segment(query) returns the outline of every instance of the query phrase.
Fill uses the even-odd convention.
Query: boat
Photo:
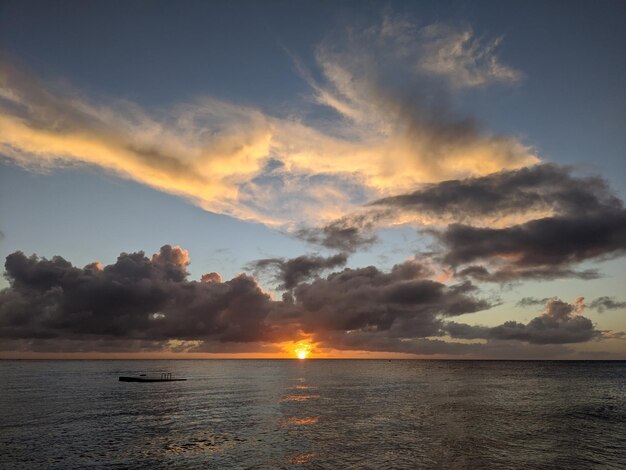
[[[125,382],[164,382],[185,381],[188,379],[184,378],[173,378],[171,373],[161,373],[160,376],[148,376],[145,374],[141,374],[138,376],[120,376],[118,381]]]

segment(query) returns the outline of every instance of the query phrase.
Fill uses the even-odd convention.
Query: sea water
[[[464,468],[551,469],[626,468],[626,362],[431,361],[409,360],[305,360],[75,361],[0,361],[0,468],[339,468]],[[163,372],[188,378],[187,382],[153,383],[119,383],[118,376]]]

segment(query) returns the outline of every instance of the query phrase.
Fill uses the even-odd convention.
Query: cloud
[[[327,257],[305,255],[290,259],[278,258],[270,258],[257,260],[249,264],[247,268],[252,269],[256,272],[273,271],[275,279],[280,283],[278,287],[281,289],[291,289],[302,282],[307,280],[323,271],[343,266],[347,261],[347,255],[342,253]]]
[[[442,77],[448,80],[455,88],[481,87],[493,83],[512,83],[521,80],[522,73],[508,66],[501,64],[496,55],[496,51],[502,40],[502,37],[487,41],[476,38],[471,28],[458,29],[452,28],[448,25],[434,24],[423,28],[419,33],[425,39],[422,46],[423,52],[415,67],[437,77]]]
[[[589,304],[589,308],[598,310],[601,314],[607,310],[622,309],[626,309],[626,302],[622,301],[618,301],[613,297],[604,296],[595,299]]]
[[[397,14],[389,8],[382,13],[380,22],[359,29],[351,28],[349,40],[352,47],[358,46],[357,41],[367,39],[362,44],[369,48],[388,52],[381,58],[393,61],[399,61],[405,68],[407,75],[428,75],[437,80],[444,79],[457,88],[481,87],[490,84],[500,83],[505,84],[516,82],[523,78],[522,73],[500,62],[496,52],[502,41],[501,37],[492,39],[476,37],[471,27],[443,23],[421,24],[410,16]]]
[[[133,103],[116,99],[106,106],[86,99],[73,90],[39,82],[35,77],[3,61],[0,66],[0,151],[6,156],[29,168],[51,168],[73,164],[87,164],[97,166],[164,191],[186,197],[208,210],[236,214],[243,218],[253,217],[250,211],[237,204],[237,186],[247,181],[260,171],[269,152],[272,124],[261,111],[205,98],[190,104],[180,105],[164,113],[150,113]]]
[[[600,276],[596,270],[577,271],[571,267],[586,260],[600,260],[623,255],[626,250],[626,211],[621,200],[613,193],[604,180],[596,177],[573,177],[570,169],[547,164],[524,169],[501,172],[487,176],[442,182],[406,195],[376,201],[373,205],[388,207],[404,213],[416,213],[418,222],[429,218],[434,225],[429,231],[441,244],[443,262],[457,269],[457,275],[484,281],[506,282],[523,278],[535,279],[565,277],[592,279]],[[516,220],[509,219],[506,214],[515,214]]]
[[[413,28],[410,20],[384,15],[381,21],[357,33],[350,27],[316,47],[314,72],[299,66],[300,73],[311,85],[313,104],[336,112],[328,118],[273,115],[255,107],[203,97],[165,109],[147,109],[129,101],[108,99],[106,105],[64,85],[42,81],[6,61],[0,64],[0,153],[27,168],[47,169],[80,164],[92,165],[189,200],[207,210],[270,225],[290,228],[337,219],[366,201],[413,188],[417,184],[470,175],[481,175],[507,168],[518,168],[539,161],[532,150],[514,137],[490,134],[470,118],[456,116],[444,102],[451,89],[513,80],[515,72],[499,63],[494,54],[495,41],[483,43],[472,37],[471,31],[442,26]],[[431,77],[443,74],[450,78],[448,87]]]
[[[294,235],[306,242],[322,246],[331,249],[349,253],[355,252],[359,249],[366,248],[376,243],[378,239],[373,232],[377,227],[375,218],[371,212],[366,212],[359,216],[353,215],[345,216],[330,223],[322,227],[316,228],[309,227],[297,230]]]
[[[454,223],[437,235],[445,249],[444,262],[452,266],[457,267],[478,261],[485,261],[495,267],[495,273],[485,272],[484,280],[503,281],[519,278],[553,278],[568,275],[584,278],[593,278],[597,275],[594,271],[576,272],[568,269],[570,265],[593,259],[605,259],[623,255],[626,249],[626,211],[622,209],[615,210],[608,209],[594,213],[549,217],[502,229],[478,228]]]
[[[488,282],[509,283],[521,280],[540,280],[570,278],[585,280],[591,280],[601,278],[601,273],[595,269],[578,270],[561,268],[553,266],[529,267],[521,269],[514,266],[500,266],[491,271],[481,265],[471,265],[455,272],[455,276],[459,278],[470,278],[476,281]]]
[[[540,299],[532,297],[524,297],[519,301],[517,302],[517,306],[525,307],[532,306],[540,305],[544,305],[549,301],[555,299],[553,298],[544,298]]]
[[[441,317],[455,316],[487,309],[491,304],[467,294],[472,290],[470,284],[448,286],[426,278],[431,271],[420,263],[406,262],[397,265],[389,272],[383,272],[372,266],[358,269],[346,269],[298,286],[294,289],[295,307],[300,309],[300,325],[304,332],[316,335],[333,331],[380,333],[384,336],[399,337],[422,337],[434,335],[439,329]]]
[[[445,325],[445,329],[452,338],[510,340],[527,342],[533,344],[563,344],[584,342],[602,337],[602,332],[596,329],[590,319],[580,315],[585,307],[583,298],[579,296],[574,303],[568,303],[555,298],[547,301],[544,313],[525,324],[514,321],[508,321],[496,327],[475,326],[453,322],[449,322]]]
[[[381,22],[361,29],[353,28],[333,36],[318,46],[316,55],[324,80],[315,80],[312,73],[300,66],[301,73],[314,90],[316,102],[335,111],[349,126],[333,126],[333,132],[338,135],[357,135],[373,150],[366,155],[357,153],[350,157],[375,186],[396,192],[419,183],[461,176],[485,174],[505,168],[519,168],[539,161],[531,149],[512,137],[491,135],[483,131],[475,120],[454,115],[446,104],[449,90],[436,75],[445,75],[452,79],[447,83],[459,83],[463,79],[454,78],[458,71],[471,74],[460,62],[466,58],[465,65],[475,62],[475,70],[485,78],[484,84],[493,83],[487,70],[474,60],[478,54],[497,62],[492,48],[481,48],[479,41],[474,41],[475,48],[461,52],[443,45],[444,41],[455,42],[461,34],[471,39],[471,33],[440,25],[419,27],[409,19],[386,14]],[[436,69],[433,65],[437,60],[446,60],[459,65],[454,69]],[[331,156],[318,161],[323,166],[341,164],[342,159]],[[372,172],[365,169],[372,164],[381,171]]]
[[[623,255],[626,248],[626,212],[622,202],[603,179],[596,177],[575,176],[571,168],[548,164],[538,164],[531,167],[494,173],[490,175],[425,184],[415,191],[376,200],[356,211],[319,228],[302,230],[299,235],[306,240],[331,248],[354,251],[376,241],[375,232],[382,227],[397,224],[411,224],[424,233],[433,236],[440,246],[434,247],[439,261],[455,269],[456,276],[486,282],[509,282],[521,279],[548,279],[561,278],[596,279],[601,275],[596,269],[575,269],[576,265],[587,260],[601,260]]]
[[[386,209],[410,215],[414,219],[428,225],[442,225],[450,223],[461,223],[473,226],[509,226],[514,224],[557,214],[591,213],[610,208],[621,209],[621,202],[610,189],[605,181],[597,177],[578,177],[573,175],[571,168],[558,166],[553,164],[538,164],[530,167],[509,171],[501,171],[485,176],[439,182],[424,185],[414,192],[388,197],[372,202],[367,206],[378,209]]]
[[[85,351],[89,347],[109,351],[123,350],[126,340],[130,351],[159,350],[176,348],[188,351],[218,351],[223,342],[223,351],[248,350],[244,343],[253,343],[266,350],[268,344],[300,338],[305,335],[322,338],[348,331],[376,333],[393,337],[422,337],[437,333],[443,318],[489,308],[489,303],[471,296],[475,288],[468,283],[448,286],[426,278],[430,272],[425,266],[414,262],[399,264],[387,273],[373,267],[343,270],[309,282],[304,281],[322,271],[345,264],[345,254],[325,258],[312,256],[261,263],[278,269],[281,279],[293,291],[282,300],[275,301],[249,276],[243,274],[224,282],[217,273],[204,274],[199,282],[188,279],[189,254],[181,248],[166,245],[150,258],[142,252],[120,254],[115,263],[105,266],[93,262],[80,269],[58,255],[48,259],[16,252],[6,257],[5,270],[10,286],[0,292],[0,337],[17,348],[35,351],[47,347],[54,351]]]
[[[322,340],[321,345],[349,351],[360,350],[379,352],[387,352],[391,351],[422,356],[475,358],[486,359],[538,359],[575,357],[575,353],[562,344],[532,344],[514,341],[489,340],[482,343],[461,342],[432,338],[404,338],[388,337],[366,332],[351,332],[347,333],[336,333],[328,336]],[[604,353],[605,357],[611,357],[611,353]]]
[[[121,254],[115,263],[104,267],[95,262],[80,269],[59,256],[49,260],[16,252],[7,257],[5,267],[10,287],[0,292],[0,334],[3,338],[18,339],[36,339],[59,338],[63,340],[110,339],[123,339],[152,341],[209,339],[226,342],[270,341],[274,339],[272,328],[265,320],[272,306],[270,298],[250,276],[242,275],[223,283],[215,276],[210,276],[202,282],[187,281],[188,253],[180,248],[166,245],[150,259],[142,252]]]
[[[505,170],[482,176],[422,184],[418,189],[408,193],[390,196],[369,202],[359,209],[315,230],[304,231],[304,235],[313,234],[310,240],[329,247],[342,232],[347,233],[346,239],[368,240],[379,227],[397,224],[411,224],[418,227],[444,228],[451,224],[461,224],[473,227],[505,228],[534,220],[567,214],[580,215],[613,210],[618,211],[624,207],[622,202],[603,179],[595,176],[589,177],[573,175],[573,168],[544,163],[515,170]]]
[[[0,292],[0,336],[4,351],[61,352],[253,352],[274,353],[280,351],[280,343],[308,339],[323,349],[396,352],[429,355],[458,355],[470,357],[538,357],[542,355],[568,355],[571,351],[561,348],[520,349],[519,342],[535,345],[559,345],[624,336],[621,332],[597,330],[590,320],[581,315],[585,305],[582,297],[572,304],[549,298],[544,313],[526,324],[510,321],[496,327],[463,324],[451,319],[490,308],[494,303],[479,297],[477,288],[469,282],[446,284],[433,280],[431,267],[415,261],[405,261],[384,272],[373,266],[332,272],[324,277],[318,273],[346,262],[339,255],[327,258],[311,256],[269,262],[283,281],[293,287],[279,300],[273,300],[252,277],[242,274],[226,282],[216,273],[207,273],[198,281],[188,280],[189,255],[183,248],[165,245],[154,256],[146,256],[143,252],[123,253],[110,265],[91,263],[81,269],[59,256],[48,259],[16,252],[7,257],[5,266],[9,287]]]

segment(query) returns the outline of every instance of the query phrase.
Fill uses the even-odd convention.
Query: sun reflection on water
[[[288,425],[292,425],[301,426],[314,424],[318,422],[319,421],[319,417],[308,417],[300,418],[294,417],[290,417],[285,419],[284,423]]]

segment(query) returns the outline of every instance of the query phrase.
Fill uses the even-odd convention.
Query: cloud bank
[[[39,351],[155,351],[208,352],[275,351],[279,343],[307,338],[321,348],[413,353],[481,356],[504,350],[503,340],[515,351],[519,344],[559,345],[601,339],[604,334],[582,315],[582,300],[572,305],[555,299],[548,300],[545,313],[526,324],[511,321],[492,328],[462,324],[453,319],[490,308],[491,302],[480,298],[476,287],[469,282],[445,284],[432,279],[429,267],[414,261],[402,262],[386,272],[373,267],[346,269],[307,281],[319,269],[331,269],[345,260],[338,258],[303,257],[292,260],[272,260],[270,264],[277,269],[282,281],[292,287],[280,300],[275,300],[261,288],[254,278],[243,274],[225,282],[217,273],[208,273],[198,281],[188,280],[189,255],[183,248],[166,245],[150,258],[142,252],[120,254],[116,262],[105,267],[96,262],[79,269],[59,256],[48,259],[16,252],[6,257],[5,270],[10,286],[0,292],[0,334],[6,350]],[[456,340],[479,339],[488,342],[470,344]]]

